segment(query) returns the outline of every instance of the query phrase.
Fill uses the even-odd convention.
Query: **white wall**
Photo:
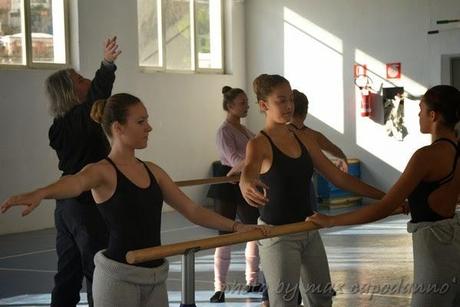
[[[458,54],[460,50],[460,29],[443,31],[435,35],[427,35],[427,31],[436,27],[435,21],[439,19],[457,19],[460,14],[460,2],[455,0],[402,0],[368,1],[364,0],[342,1],[302,0],[295,1],[267,0],[247,0],[246,5],[246,21],[247,31],[246,40],[248,89],[255,77],[261,73],[276,73],[285,75],[293,87],[304,91],[310,100],[310,113],[307,119],[307,125],[322,132],[345,151],[349,156],[361,159],[364,180],[386,190],[397,179],[413,152],[430,141],[428,137],[420,134],[418,128],[418,101],[405,100],[405,121],[410,134],[401,142],[387,136],[383,127],[381,101],[376,102],[373,119],[362,118],[356,106],[359,100],[353,81],[353,66],[355,62],[366,64],[375,87],[402,86],[412,95],[421,95],[428,87],[441,83],[441,56],[447,54]],[[385,63],[402,62],[402,79],[386,82]],[[257,131],[263,126],[264,116],[253,106],[248,117],[250,129]]]
[[[239,2],[227,1],[227,60],[229,75],[199,74],[141,73],[137,65],[137,34],[136,1],[111,0],[73,2],[72,21],[73,35],[71,41],[75,43],[72,47],[73,61],[84,76],[92,76],[102,57],[102,42],[107,36],[116,34],[123,53],[117,62],[118,69],[114,92],[130,92],[141,98],[147,106],[153,128],[148,149],[139,152],[139,157],[153,161],[161,166],[176,180],[203,178],[210,175],[210,165],[217,157],[215,146],[215,132],[223,119],[224,113],[221,108],[221,89],[223,85],[243,87],[246,83],[245,75],[244,38],[244,5]],[[46,109],[46,99],[43,89],[43,82],[52,71],[23,71],[0,70],[0,101],[2,108],[0,115],[0,170],[0,200],[5,199],[8,195],[29,190],[58,178],[56,154],[48,147],[47,131],[51,121]],[[52,227],[54,202],[46,201],[27,218],[20,218],[19,209],[14,209],[0,216],[0,234]],[[204,201],[205,187],[189,188],[185,191],[195,200]]]

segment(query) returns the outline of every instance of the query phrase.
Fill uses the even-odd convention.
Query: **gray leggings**
[[[414,278],[412,298],[412,307],[449,307],[460,306],[460,216],[456,215],[454,218],[433,222],[408,223],[407,228],[408,232],[412,233],[413,243],[414,265]]]
[[[309,306],[320,307],[327,307],[332,306],[332,300],[333,292],[326,253],[320,236],[318,230],[265,239],[259,241],[259,250],[262,267],[268,287],[269,298],[271,306],[281,307],[288,306],[297,306],[297,290],[300,279],[301,282],[300,290],[304,303],[308,302]],[[260,218],[258,224],[265,224]]]
[[[145,268],[121,263],[110,259],[103,255],[103,251],[99,251],[95,256],[95,269],[93,279],[93,298],[95,307],[137,307],[151,306],[162,307],[169,306],[166,285],[166,281],[169,269],[169,264],[167,260],[161,266],[153,268]]]

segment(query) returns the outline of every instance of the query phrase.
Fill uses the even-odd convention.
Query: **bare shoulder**
[[[150,161],[144,161],[145,164],[152,173],[157,181],[160,183],[160,181],[166,177],[164,176],[167,176],[166,172],[159,166],[156,164]]]
[[[82,169],[89,172],[95,172],[103,174],[110,172],[111,172],[115,169],[114,168],[107,160],[104,159],[97,162],[88,164]]]
[[[255,150],[259,152],[264,152],[270,148],[270,144],[267,137],[262,134],[263,133],[258,133],[253,139],[249,140],[248,145],[247,144],[248,148],[249,149]]]
[[[307,128],[303,130],[306,136],[310,138],[312,138],[316,140],[323,135],[319,132],[315,130],[308,127],[305,127]]]

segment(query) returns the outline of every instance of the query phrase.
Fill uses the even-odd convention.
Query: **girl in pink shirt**
[[[224,86],[222,90],[223,96],[223,108],[227,113],[226,119],[218,129],[216,142],[220,157],[220,163],[215,170],[215,176],[226,176],[229,172],[236,173],[240,172],[243,166],[245,155],[246,145],[255,135],[243,125],[241,123],[241,119],[246,117],[249,108],[248,99],[245,93],[242,89]],[[230,219],[235,219],[237,214],[242,222],[250,224],[257,224],[257,219],[259,215],[258,209],[247,204],[241,194],[238,184],[226,183],[227,184],[212,185],[209,191],[208,196],[215,199],[215,208],[216,212]],[[226,277],[228,272],[231,256],[231,246],[217,247],[214,256],[214,266],[215,282],[214,280],[215,293],[210,299],[211,302],[225,302],[225,295]],[[258,284],[259,266],[259,257],[257,243],[255,241],[247,243],[245,252],[246,262],[246,291],[257,291],[262,287]],[[220,232],[221,235],[227,232]]]

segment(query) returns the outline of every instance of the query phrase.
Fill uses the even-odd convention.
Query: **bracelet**
[[[236,221],[232,224],[232,232],[237,232],[237,230],[238,224],[242,224]]]

